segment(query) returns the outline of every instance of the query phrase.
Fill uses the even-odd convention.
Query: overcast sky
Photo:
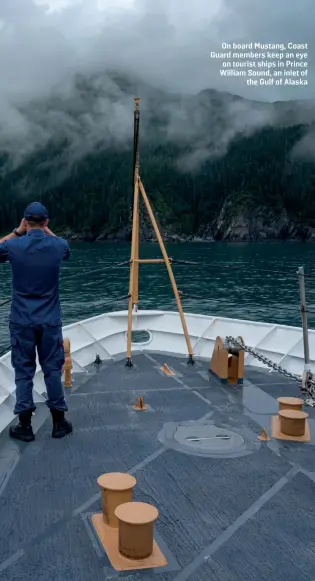
[[[73,74],[95,72],[108,68],[140,74],[145,80],[170,91],[195,93],[208,87],[228,91],[257,100],[267,101],[314,98],[315,83],[314,46],[311,41],[314,34],[315,0],[294,0],[291,6],[289,0],[24,0],[0,0],[0,124],[2,135],[10,133],[20,137],[22,129],[27,137],[29,128],[18,112],[18,108],[35,98],[47,98],[57,84],[60,90],[68,91]],[[251,88],[235,77],[221,78],[218,71],[218,63],[210,59],[210,51],[219,51],[221,42],[241,42],[283,43],[292,42],[309,44],[309,87],[265,87]]]
[[[314,32],[315,12],[315,0],[300,0],[291,3],[285,0],[155,0],[0,0],[0,54],[1,94],[10,94],[49,91],[52,84],[60,80],[71,71],[91,69],[111,65],[139,71],[144,77],[175,91],[195,92],[208,87],[222,89],[263,100],[276,100],[298,98],[312,98],[314,94],[314,47],[311,40]],[[210,57],[210,52],[219,48],[221,42],[233,42],[284,42],[309,43],[310,48],[309,87],[277,88],[263,87],[251,89],[235,78],[221,78],[218,73],[218,67]]]

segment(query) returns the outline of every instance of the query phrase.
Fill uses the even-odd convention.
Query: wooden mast
[[[134,102],[134,155],[133,178],[133,209],[132,232],[131,249],[130,268],[129,291],[128,318],[127,341],[127,355],[126,366],[132,367],[131,352],[132,317],[132,311],[137,309],[138,297],[138,278],[139,264],[136,259],[139,259],[139,129],[140,111],[139,109],[140,99],[135,97]]]
[[[140,178],[139,173],[140,164],[139,157],[139,134],[140,112],[140,98],[134,98],[134,156],[133,179],[133,189],[134,193],[133,202],[132,238],[131,243],[130,275],[129,286],[128,322],[127,337],[127,353],[126,366],[132,367],[132,360],[131,356],[132,346],[132,313],[138,309],[138,291],[139,263],[157,263],[164,262],[166,266],[176,301],[182,325],[188,352],[188,363],[193,364],[194,360],[192,347],[182,307],[180,296],[172,269],[171,264],[148,198]],[[140,192],[148,214],[157,240],[159,244],[163,259],[151,259],[143,260],[139,259],[139,190]]]

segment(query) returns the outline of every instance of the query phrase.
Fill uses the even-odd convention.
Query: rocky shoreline
[[[250,219],[246,219],[242,216],[235,217],[229,220],[225,220],[220,217],[213,223],[206,226],[196,233],[190,235],[174,232],[173,226],[165,226],[160,229],[163,240],[167,242],[180,243],[248,242],[267,241],[286,241],[291,242],[296,241],[311,242],[315,242],[315,228],[290,222],[287,216],[283,215],[277,217],[269,218],[268,220],[257,217],[250,217]],[[99,233],[75,232],[69,229],[57,233],[70,241],[75,242],[130,242],[131,238],[131,231],[129,227],[125,227],[120,230],[115,232],[103,232]],[[157,242],[152,230],[146,223],[140,226],[140,238],[141,242]]]
[[[309,236],[300,235],[292,235],[287,237],[262,235],[257,237],[253,237],[249,235],[225,237],[224,239],[205,236],[173,235],[162,235],[164,242],[179,243],[199,243],[236,242],[242,243],[257,242],[315,242],[315,233],[310,233]],[[118,234],[105,237],[101,235],[86,233],[76,233],[66,234],[62,232],[57,233],[70,242],[81,242],[96,243],[131,242],[131,236],[122,237]],[[156,243],[157,241],[155,237],[140,237],[140,242],[151,243]]]

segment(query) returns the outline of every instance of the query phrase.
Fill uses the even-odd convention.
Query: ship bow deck
[[[123,361],[109,362],[98,367],[90,366],[87,374],[75,374],[74,387],[68,391],[69,408],[74,427],[73,435],[59,441],[51,439],[51,424],[45,404],[40,404],[34,417],[36,440],[28,445],[8,440],[8,428],[0,435],[0,576],[7,581],[31,579],[94,581],[120,578],[148,581],[156,577],[162,581],[246,581],[275,579],[289,581],[314,579],[315,566],[315,533],[314,410],[308,407],[311,443],[295,443],[272,438],[261,442],[257,437],[264,426],[270,437],[270,417],[278,412],[277,396],[298,396],[298,386],[277,374],[255,368],[246,367],[244,386],[234,387],[220,384],[207,373],[207,364],[199,362],[192,368],[181,358],[141,354],[134,357],[134,368],[126,369]],[[155,538],[168,562],[167,566],[150,570],[118,572],[113,569],[95,534],[90,515],[101,510],[100,493],[95,480],[104,472],[130,472],[137,480],[133,498],[155,505],[159,511]],[[147,411],[138,411],[133,408],[138,396],[142,396]],[[175,374],[168,377],[160,368],[165,361]]]

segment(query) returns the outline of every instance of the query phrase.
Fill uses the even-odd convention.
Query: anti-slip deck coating
[[[299,397],[298,385],[281,376],[258,368],[245,367],[244,385],[235,387],[220,384],[209,376],[206,362],[192,367],[174,357],[141,354],[133,357],[134,369],[125,369],[124,360],[89,368],[90,375],[73,373],[73,388],[67,391],[69,414],[74,426],[73,434],[60,441],[51,439],[51,420],[44,404],[39,403],[33,420],[37,439],[28,445],[9,441],[7,428],[0,437],[0,577],[8,581],[23,581],[29,577],[43,581],[103,581],[110,578],[114,581],[128,577],[128,581],[177,581],[241,581],[250,580],[269,581],[272,575],[279,581],[314,580],[315,554],[313,549],[315,534],[315,510],[314,443],[292,442],[271,437],[271,416],[278,416],[278,397]],[[151,504],[160,512],[154,528],[155,541],[162,554],[159,567],[146,562],[147,569],[140,570],[136,561],[126,574],[115,570],[87,521],[91,514],[99,513],[102,521],[101,491],[96,482],[99,476],[108,472],[129,472],[137,481],[133,491],[133,501]],[[165,447],[157,437],[165,425],[197,425],[198,420],[209,423],[227,435],[231,432],[239,435],[252,447],[246,454],[232,457],[211,457]],[[132,409],[139,395],[149,408],[143,413]],[[305,408],[309,416],[308,423],[313,434],[315,409]],[[167,376],[159,370],[165,362],[177,375]],[[257,441],[262,428],[266,429],[270,441]],[[112,533],[118,535],[118,529],[111,527]]]

